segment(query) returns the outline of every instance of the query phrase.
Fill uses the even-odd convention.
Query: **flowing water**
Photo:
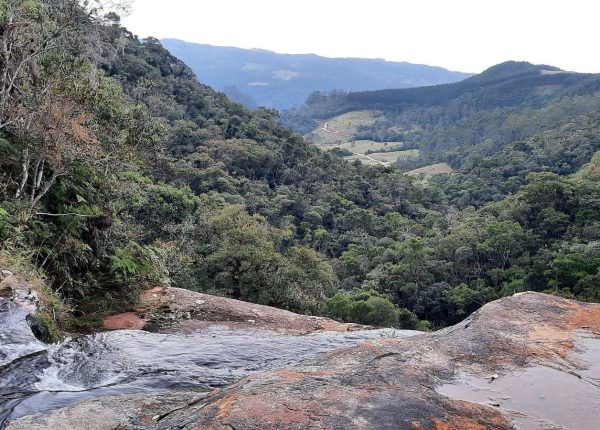
[[[293,336],[258,330],[231,330],[222,326],[216,326],[190,335],[172,334],[159,334],[140,331],[122,330],[68,339],[61,344],[49,346],[37,340],[33,335],[27,321],[27,312],[7,301],[0,299],[0,428],[13,419],[28,415],[47,412],[82,400],[109,395],[151,392],[172,389],[207,389],[226,386],[253,372],[283,367],[316,358],[336,348],[353,345],[366,340],[387,337],[406,337],[419,333],[414,331],[375,330],[341,333],[326,332],[303,336]]]

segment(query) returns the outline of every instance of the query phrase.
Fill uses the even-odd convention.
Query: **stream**
[[[254,372],[285,367],[316,358],[337,348],[351,346],[367,340],[385,337],[409,337],[419,332],[387,329],[349,332],[324,332],[301,336],[294,336],[259,330],[232,330],[223,326],[216,326],[191,334],[161,334],[130,330],[120,330],[70,338],[57,345],[47,345],[35,338],[28,323],[31,318],[25,310],[4,299],[0,299],[0,430],[10,421],[23,416],[48,412],[83,400],[106,396],[172,390],[209,389],[226,386]]]

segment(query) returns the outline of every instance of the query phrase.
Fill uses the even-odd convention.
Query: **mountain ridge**
[[[412,87],[436,83],[453,82],[466,78],[472,74],[446,70],[441,67],[413,63],[351,57],[330,58],[312,54],[282,54],[267,50],[217,46],[187,42],[176,39],[162,39],[163,45],[192,68],[200,80],[217,89],[225,92],[236,101],[244,101],[237,92],[256,100],[257,105],[278,108],[288,108],[301,104],[311,92],[316,90],[327,91],[336,89],[351,90],[363,90],[398,87]],[[236,87],[231,91],[227,91],[227,87]]]

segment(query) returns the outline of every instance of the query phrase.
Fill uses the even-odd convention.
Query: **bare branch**
[[[36,212],[35,215],[38,216],[60,217],[69,216],[73,216],[85,218],[94,217],[98,216],[96,215],[90,215],[74,213],[64,213],[56,214],[40,212]]]

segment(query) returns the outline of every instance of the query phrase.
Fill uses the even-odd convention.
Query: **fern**
[[[117,254],[111,257],[110,272],[120,278],[126,280],[133,276],[137,276],[140,272],[140,267],[131,257],[127,255],[125,251],[121,250]]]

